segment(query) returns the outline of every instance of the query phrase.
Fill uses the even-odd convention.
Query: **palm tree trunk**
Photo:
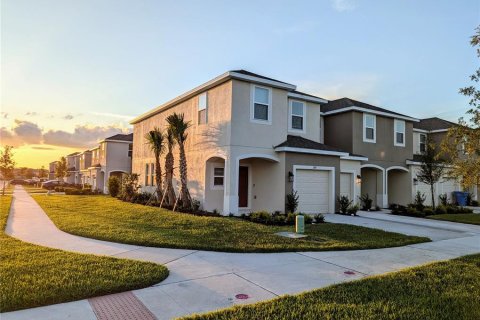
[[[3,185],[2,194],[4,197],[5,193],[5,186],[6,182],[7,181],[3,180]]]
[[[159,201],[161,200],[162,196],[162,172],[160,162],[160,154],[156,154],[155,157],[155,169],[156,179],[157,193],[157,197]]]
[[[190,208],[191,204],[190,197],[187,185],[187,163],[184,146],[183,142],[179,142],[178,145],[179,144],[180,169],[181,191],[180,190],[182,204],[184,208]]]
[[[169,206],[173,206],[176,200],[176,196],[173,187],[173,176],[174,158],[171,150],[170,148],[165,158],[165,177],[166,175],[165,182],[166,202]]]

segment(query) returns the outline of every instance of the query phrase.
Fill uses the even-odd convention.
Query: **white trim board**
[[[321,150],[302,148],[288,147],[278,147],[274,149],[277,152],[286,152],[303,153],[314,154],[331,156],[348,157],[349,155],[348,153],[344,152],[331,151]]]
[[[293,98],[300,99],[305,101],[317,103],[321,104],[325,104],[328,103],[328,100],[327,100],[320,98],[308,96],[297,93],[290,92],[286,95],[290,98]]]
[[[341,109],[324,112],[325,117],[326,116],[351,111],[356,111],[378,115],[385,116],[385,117],[401,119],[409,121],[417,122],[421,121],[419,119],[406,116],[399,115],[391,113],[384,112],[378,111],[373,110],[355,106],[344,108]]]

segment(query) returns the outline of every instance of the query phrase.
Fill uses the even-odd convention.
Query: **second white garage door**
[[[295,179],[295,190],[297,191],[299,198],[299,204],[298,211],[304,213],[325,213],[329,212],[330,185],[329,172],[330,171],[297,169]]]

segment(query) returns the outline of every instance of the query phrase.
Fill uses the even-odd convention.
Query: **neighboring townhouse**
[[[57,178],[55,178],[55,173],[57,166],[59,162],[60,161],[54,161],[49,163],[49,169],[48,178],[49,180],[53,180]]]
[[[67,168],[67,175],[64,179],[66,183],[71,184],[80,184],[79,169],[80,152],[76,152],[66,156]]]
[[[307,213],[335,212],[337,194],[345,194],[355,200],[360,194],[361,165],[369,160],[358,152],[350,152],[346,146],[331,146],[324,138],[324,121],[320,108],[329,101],[318,97],[297,91],[294,85],[242,70],[227,72],[132,120],[134,131],[132,172],[139,174],[143,190],[154,191],[155,158],[145,140],[146,133],[155,127],[166,128],[166,117],[175,112],[185,114],[185,120],[192,122],[185,148],[187,157],[189,189],[192,198],[199,200],[205,210],[217,210],[225,214],[263,210],[284,212],[286,195],[296,190],[299,196],[299,211]],[[175,161],[175,186],[178,180],[178,148],[176,148]],[[340,135],[351,128],[337,127],[335,134]],[[409,130],[411,136],[412,125],[408,124]],[[403,162],[411,156],[410,151]],[[407,146],[411,150],[411,139]]]
[[[331,101],[322,108],[325,119],[325,143],[343,149],[352,154],[361,154],[369,159],[362,162],[360,176],[361,182],[360,195],[368,194],[375,204],[382,208],[386,208],[390,204],[406,204],[412,202],[412,181],[407,161],[413,158],[413,124],[418,122],[418,119],[369,104],[346,98]]]
[[[413,133],[413,158],[407,162],[410,168],[413,181],[413,196],[419,191],[426,195],[426,204],[431,205],[431,193],[430,186],[418,181],[417,175],[420,170],[421,160],[421,154],[426,150],[427,144],[427,137],[429,137],[431,141],[435,146],[436,152],[440,155],[444,157],[441,153],[441,144],[447,135],[448,129],[456,125],[457,124],[438,118],[434,117],[432,118],[422,119],[414,124]],[[449,177],[447,174],[435,185],[435,198],[437,202],[440,194],[447,194],[448,200],[452,202],[452,191],[463,191],[460,181]],[[478,186],[470,190],[475,197],[478,198]]]
[[[90,158],[90,162],[88,166],[85,165],[82,171],[83,177],[83,183],[91,185],[92,190],[98,190],[104,193],[108,193],[107,183],[109,176],[120,176],[131,172],[132,160],[132,151],[133,133],[130,134],[117,134],[100,141],[98,146],[89,150]]]
[[[92,181],[90,181],[89,168],[91,167],[92,161],[92,154],[91,150],[85,150],[79,154],[79,163],[80,163],[79,167],[80,173],[79,172],[80,179],[80,183],[83,185],[87,184],[90,185],[92,184]]]

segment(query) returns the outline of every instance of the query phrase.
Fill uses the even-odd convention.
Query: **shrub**
[[[348,214],[352,215],[356,215],[357,211],[358,213],[359,207],[356,203],[355,205],[352,205],[348,207],[347,212]]]
[[[91,190],[92,186],[93,185],[88,184],[84,184],[83,187],[83,189],[86,189]]]
[[[319,213],[320,214],[315,214],[314,217],[314,222],[317,223],[325,223],[325,218],[323,214]]]
[[[300,216],[301,214],[304,218],[304,223],[307,224],[311,224],[313,221],[313,219],[311,215],[307,214],[299,213]]]
[[[136,194],[138,187],[139,189],[138,182],[139,174],[128,174],[126,175],[125,175],[122,181],[121,189],[120,194],[121,199],[125,201],[132,201],[132,199]]]
[[[471,206],[478,207],[479,206],[479,202],[476,200],[472,200]]]
[[[267,224],[271,224],[273,220],[272,217],[272,216],[269,212],[263,211],[257,211],[259,212],[255,212],[251,213],[249,217],[250,221],[258,223]]]
[[[274,225],[277,225],[282,226],[286,224],[285,218],[287,216],[278,214],[273,216],[273,221],[272,221]]]
[[[447,210],[445,206],[443,205],[439,205],[441,206],[437,206],[437,208],[435,210],[435,214],[446,214],[447,212]]]
[[[296,190],[291,193],[286,195],[286,206],[287,212],[292,213],[296,212],[299,202],[299,197]]]
[[[417,192],[414,199],[414,204],[417,210],[419,211],[423,211],[424,207],[425,209],[424,203],[426,199],[425,194],[424,194],[419,191],[417,191]]]
[[[446,193],[439,195],[439,198],[441,205],[446,206],[448,205],[448,197]]]
[[[455,206],[450,205],[446,207],[447,213],[448,214],[456,214],[458,210],[457,209]]]
[[[464,207],[460,207],[458,208],[457,209],[457,213],[473,213],[473,210],[469,208]]]
[[[381,211],[381,210],[380,206],[376,205],[375,207],[375,211]]]
[[[466,200],[466,204],[467,206],[471,206],[471,205],[473,198],[473,194],[469,192],[467,194]]]
[[[352,201],[347,197],[349,196],[339,196],[341,197],[337,197],[337,201],[339,205],[340,211],[342,214],[346,214],[349,207],[352,203],[354,201]]]
[[[371,209],[373,201],[374,200],[369,197],[368,193],[360,197],[359,198],[362,204],[362,210],[366,210],[369,211]]]
[[[433,215],[434,213],[433,209],[431,208],[424,208],[423,213],[427,216]]]
[[[198,212],[200,208],[201,203],[200,202],[200,201],[196,199],[192,199],[192,206],[193,212]]]
[[[120,191],[121,183],[119,178],[115,176],[110,176],[107,183],[108,189],[109,194],[113,197],[117,197]]]

